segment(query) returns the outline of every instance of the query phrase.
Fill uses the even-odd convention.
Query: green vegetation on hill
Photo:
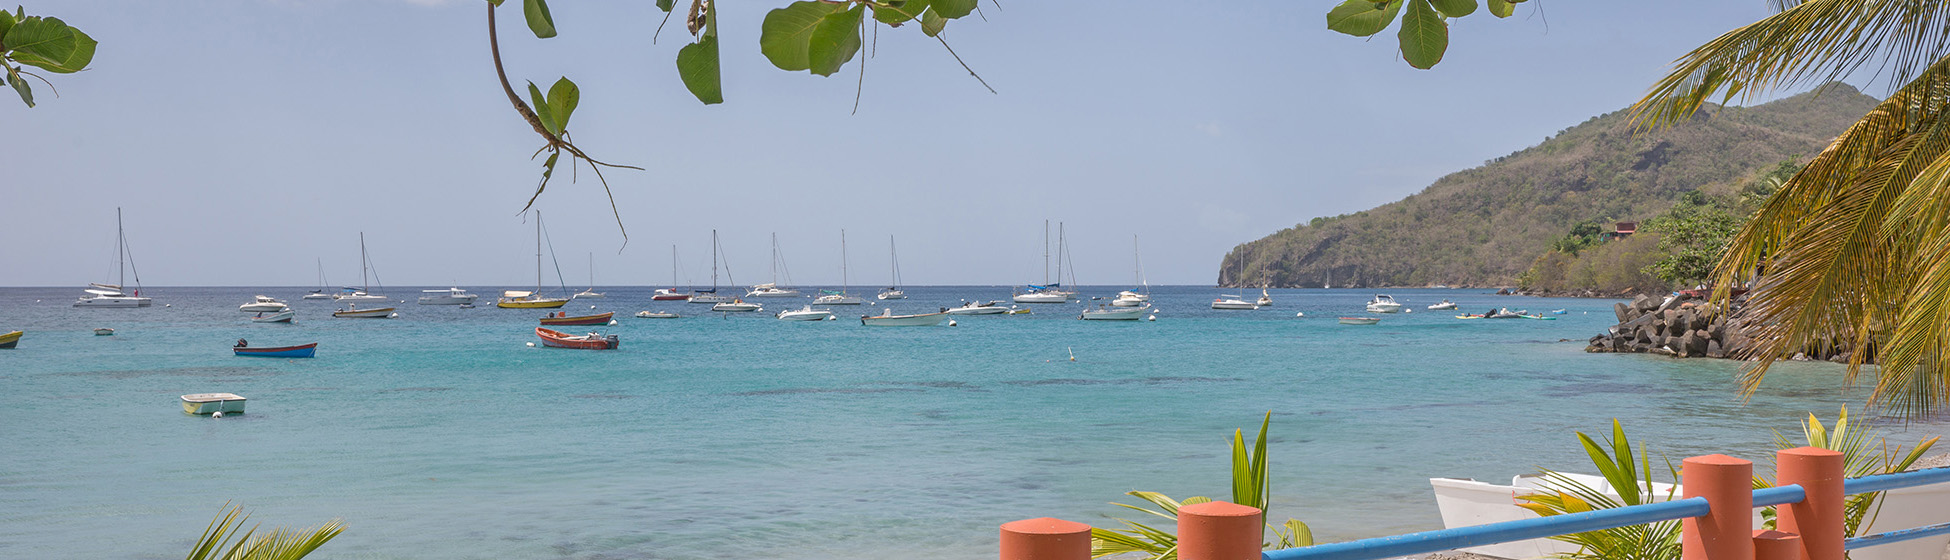
[[[1312,220],[1234,248],[1220,264],[1220,286],[1319,287],[1331,281],[1335,287],[1412,286],[1510,286],[1581,223],[1607,231],[1613,221],[1638,221],[1662,214],[1690,190],[1724,195],[1781,162],[1815,154],[1833,137],[1876,105],[1875,99],[1839,82],[1813,92],[1750,107],[1707,107],[1699,117],[1662,130],[1633,131],[1624,111],[1611,112],[1576,125],[1537,145],[1439,179],[1420,193],[1367,211]],[[1647,261],[1631,271],[1645,278],[1616,278],[1617,283],[1658,278],[1642,270]],[[1629,266],[1630,254],[1592,255],[1615,260],[1614,266]],[[1658,246],[1655,236],[1639,235],[1632,244]],[[1623,248],[1601,247],[1599,252],[1621,252]]]

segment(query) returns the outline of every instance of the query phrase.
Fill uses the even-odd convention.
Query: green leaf
[[[561,130],[565,130],[573,112],[579,104],[579,90],[573,82],[564,77],[553,84],[548,94],[549,112],[555,123],[558,135]]]
[[[947,23],[947,19],[940,16],[932,7],[922,15],[922,29],[925,35],[930,37],[934,37],[941,33]]]
[[[8,12],[0,8],[0,53],[8,50],[4,45],[4,38],[9,29],[17,22],[13,13]]]
[[[681,79],[689,91],[705,105],[723,103],[718,41],[716,35],[705,35],[695,42],[680,49],[676,61]]]
[[[557,36],[557,32],[545,0],[524,0],[524,14],[527,23],[532,32],[539,38],[549,38]]]
[[[896,27],[920,17],[928,8],[930,0],[890,0],[887,6],[874,5],[874,17],[878,21]]]
[[[931,0],[932,10],[937,12],[942,17],[948,19],[956,19],[968,15],[976,9],[978,0]]]
[[[788,71],[806,70],[810,68],[809,44],[815,31],[826,16],[840,12],[845,6],[809,0],[795,2],[783,8],[771,10],[763,20],[760,41],[761,52],[778,68]]]
[[[857,53],[861,46],[860,27],[863,21],[865,12],[864,6],[857,6],[846,11],[825,16],[815,29],[809,41],[809,60],[811,73],[823,76],[829,76],[837,71]]]
[[[504,3],[504,0],[487,0],[490,5],[497,8]]]
[[[35,106],[30,88],[25,79],[15,73],[9,67],[10,84],[19,95],[25,104],[31,108]]]
[[[1290,518],[1285,524],[1290,538],[1290,544],[1294,547],[1304,547],[1313,546],[1314,542],[1314,538],[1308,525],[1297,519]]]
[[[1420,69],[1429,69],[1440,62],[1446,50],[1448,35],[1447,23],[1431,7],[1429,0],[1407,0],[1409,4],[1398,35],[1404,59],[1413,67]]]
[[[541,121],[545,129],[554,134],[560,134],[560,127],[555,122],[550,112],[550,108],[540,90],[530,81],[527,86],[531,99],[531,108]]]
[[[1433,0],[1435,9],[1443,15],[1450,18],[1457,18],[1466,16],[1474,12],[1478,6],[1475,0]]]
[[[1512,15],[1514,11],[1514,3],[1507,0],[1486,0],[1487,7],[1490,13],[1499,18],[1506,18]]]
[[[1389,0],[1379,5],[1372,0],[1347,0],[1326,14],[1328,29],[1354,36],[1365,37],[1374,35],[1384,30],[1393,23],[1401,10],[1404,0]]]
[[[73,73],[86,67],[94,55],[97,42],[79,30],[68,26],[58,18],[37,16],[27,18],[12,25],[5,36],[5,43],[12,51],[11,58],[20,63],[34,66],[56,73]]]
[[[663,12],[668,13],[674,9],[674,0],[656,0],[656,7]]]

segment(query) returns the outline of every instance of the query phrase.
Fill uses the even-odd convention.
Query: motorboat
[[[907,295],[901,290],[891,287],[880,291],[875,298],[882,300],[889,300],[906,299]]]
[[[234,356],[290,358],[314,358],[317,343],[312,343],[292,346],[274,347],[248,347],[245,340],[239,340],[238,345],[233,347]]]
[[[1127,290],[1120,292],[1110,305],[1118,307],[1136,307],[1141,306],[1149,302],[1149,297],[1150,296]]]
[[[1256,303],[1258,307],[1268,307],[1273,305],[1273,300],[1271,299],[1267,289],[1263,288],[1262,290],[1262,294]]]
[[[187,414],[196,415],[219,415],[227,413],[241,413],[245,412],[246,398],[235,394],[227,393],[184,394],[180,397],[183,411]]]
[[[849,295],[843,292],[834,292],[822,290],[822,295],[816,298],[813,302],[814,305],[864,305],[864,299],[858,296]]]
[[[9,349],[16,348],[18,342],[24,333],[24,331],[14,331],[0,334],[0,349]]]
[[[1100,306],[1093,309],[1087,309],[1080,314],[1079,319],[1084,320],[1124,320],[1135,321],[1141,319],[1152,310],[1151,306],[1145,305],[1137,307]]]
[[[333,294],[322,292],[324,291],[313,291],[305,295],[300,299],[309,300],[328,300],[333,299]]]
[[[1550,311],[1550,314],[1557,315],[1562,315],[1567,313],[1569,311],[1566,309],[1555,309]]]
[[[1381,319],[1377,317],[1338,317],[1339,324],[1348,325],[1373,325],[1378,323]]]
[[[1255,310],[1259,307],[1256,302],[1244,300],[1238,295],[1222,295],[1210,304],[1211,309],[1226,310]]]
[[[651,299],[654,301],[682,301],[692,299],[692,294],[682,292],[674,288],[660,288],[655,291]]]
[[[256,323],[292,323],[295,318],[296,312],[294,309],[287,309],[268,315],[260,313],[250,319]]]
[[[819,321],[826,320],[835,316],[831,310],[815,309],[808,305],[799,310],[789,310],[783,311],[777,314],[777,318],[781,320],[794,321]]]
[[[114,335],[116,331],[112,328],[102,327],[104,328],[96,328],[92,330],[95,336],[110,336]]]
[[[781,288],[772,283],[766,283],[753,286],[744,297],[797,297],[803,295],[799,291],[787,288]]]
[[[599,314],[582,316],[567,316],[565,312],[557,312],[549,316],[545,316],[540,319],[540,324],[552,326],[583,325],[607,325],[612,319],[614,312],[607,312]]]
[[[762,310],[762,304],[744,302],[740,299],[733,299],[730,301],[713,305],[710,311],[723,312],[754,312]]]
[[[238,309],[243,312],[255,313],[268,312],[279,312],[288,309],[288,305],[281,300],[263,295],[257,295],[253,302],[241,305]]]
[[[660,318],[669,319],[680,318],[681,316],[675,312],[663,311],[651,311],[645,310],[634,314],[638,318]]]
[[[700,304],[713,304],[728,303],[735,300],[734,297],[712,293],[715,291],[706,291],[700,290],[693,293],[688,299],[689,303]]]
[[[1374,313],[1395,313],[1400,311],[1402,305],[1394,300],[1391,296],[1377,293],[1371,301],[1366,304],[1366,311]]]
[[[148,307],[153,304],[150,298],[140,296],[140,281],[139,272],[135,275],[138,285],[132,294],[123,292],[127,273],[135,268],[129,254],[122,223],[121,208],[117,208],[117,254],[116,258],[118,279],[116,284],[91,283],[84,291],[87,295],[78,298],[72,307],[117,308],[131,308]]]
[[[1010,313],[1013,308],[1000,306],[998,301],[978,302],[965,302],[960,306],[946,309],[945,313],[952,315],[982,315],[1005,314]]]
[[[936,326],[947,320],[948,316],[946,309],[933,313],[902,315],[894,315],[890,309],[884,309],[881,315],[873,316],[862,316],[861,321],[864,326]]]
[[[1457,304],[1445,299],[1438,303],[1427,306],[1427,309],[1432,310],[1454,310],[1458,308]]]
[[[542,283],[542,268],[541,259],[542,255],[543,225],[539,210],[536,210],[536,287],[534,291],[505,290],[496,303],[497,308],[522,309],[543,309],[560,308],[570,301],[570,298],[557,298],[545,297],[540,294]],[[558,280],[560,280],[558,266]]]
[[[592,332],[584,335],[570,335],[566,333],[542,327],[536,327],[535,332],[542,341],[544,346],[557,348],[603,350],[608,349],[616,349],[619,345],[618,335],[604,335]]]
[[[360,232],[360,238],[362,265],[362,280],[363,284],[360,289],[344,288],[343,292],[334,296],[335,301],[349,305],[359,303],[378,303],[390,301],[387,297],[370,293],[371,289],[370,259],[364,241],[363,232]]]
[[[423,296],[418,298],[418,305],[464,305],[473,303],[479,296],[457,287],[452,287],[442,290],[422,290]]]
[[[333,316],[337,318],[389,318],[396,317],[395,308],[390,307],[367,309],[358,309],[355,304],[348,304],[348,307],[334,311]]]

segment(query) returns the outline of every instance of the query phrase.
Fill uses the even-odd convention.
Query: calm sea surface
[[[1228,492],[1227,437],[1272,411],[1273,516],[1307,520],[1322,538],[1336,540],[1439,527],[1427,477],[1502,479],[1540,467],[1589,472],[1572,432],[1606,430],[1611,418],[1673,459],[1713,451],[1763,459],[1775,429],[1794,432],[1800,416],[1859,407],[1865,392],[1841,389],[1839,365],[1789,363],[1746,403],[1736,391],[1734,362],[1583,353],[1584,340],[1612,323],[1611,301],[1502,297],[1464,290],[1393,291],[1412,310],[1367,327],[1337,325],[1334,315],[1357,315],[1372,291],[1275,290],[1276,306],[1256,311],[1210,311],[1211,288],[1156,288],[1156,322],[1078,322],[1083,303],[1035,307],[1032,315],[958,318],[957,328],[863,328],[853,317],[882,306],[840,307],[841,321],[780,322],[766,312],[721,318],[694,304],[649,301],[650,288],[608,288],[609,299],[574,301],[569,311],[618,311],[621,350],[598,352],[527,347],[541,311],[401,305],[398,320],[333,319],[331,301],[301,301],[299,288],[151,288],[155,308],[72,309],[75,288],[0,288],[0,331],[28,330],[18,349],[0,351],[5,453],[0,456],[0,558],[178,558],[227,501],[246,505],[267,525],[310,525],[340,516],[349,529],[315,558],[406,559],[993,558],[998,523],[1049,515],[1107,526],[1130,490],[1222,497]],[[915,287],[895,311],[929,311],[968,299],[1008,299],[1007,287]],[[179,394],[229,391],[249,397],[249,413],[216,420],[182,414]],[[1423,307],[1447,297],[1474,313],[1490,306],[1567,311],[1559,320],[1461,320]],[[301,314],[296,325],[252,324],[235,307],[259,293],[287,299]],[[258,347],[319,342],[317,359],[234,358],[227,348],[240,337]],[[1882,424],[1901,444],[1944,431],[1942,423]],[[641,309],[678,309],[680,320],[631,319]],[[381,292],[410,302],[416,287]],[[803,305],[798,300],[764,300],[768,308]],[[1106,297],[1122,287],[1099,287],[1083,293]],[[93,327],[115,327],[113,337],[92,336]]]

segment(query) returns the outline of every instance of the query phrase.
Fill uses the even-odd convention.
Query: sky
[[[661,14],[650,1],[553,2],[558,38],[535,40],[513,0],[501,9],[503,59],[516,86],[569,76],[583,92],[570,129],[577,144],[596,158],[647,168],[606,172],[629,237],[626,244],[599,183],[584,169],[575,183],[565,167],[537,202],[568,285],[612,285],[670,285],[675,244],[678,285],[709,284],[714,228],[736,284],[769,281],[773,233],[796,285],[840,284],[843,229],[850,285],[868,287],[888,283],[891,235],[906,284],[1009,285],[1044,281],[1044,221],[1062,222],[1079,284],[1133,284],[1135,239],[1149,283],[1210,285],[1228,249],[1312,218],[1360,211],[1418,192],[1439,177],[1524,148],[1598,114],[1628,107],[1686,50],[1769,13],[1763,0],[1604,2],[1532,0],[1506,20],[1482,13],[1452,21],[1449,53],[1433,71],[1414,70],[1401,61],[1392,29],[1369,41],[1328,31],[1323,16],[1333,3],[1094,0],[983,3],[984,16],[952,21],[943,37],[997,91],[992,95],[916,27],[880,28],[871,50],[831,78],[777,70],[757,51],[760,22],[781,0],[725,2],[720,8],[725,104],[704,106],[683,90],[673,59],[686,40],[681,13],[653,44]],[[322,271],[335,286],[358,284],[360,233],[384,285],[532,285],[535,275],[534,223],[519,213],[539,179],[539,138],[513,111],[494,77],[479,0],[36,0],[27,12],[59,17],[102,42],[89,71],[52,77],[60,98],[37,82],[37,109],[0,97],[0,286],[73,286],[114,279],[115,209],[122,208],[132,253],[145,286],[310,286]]]

